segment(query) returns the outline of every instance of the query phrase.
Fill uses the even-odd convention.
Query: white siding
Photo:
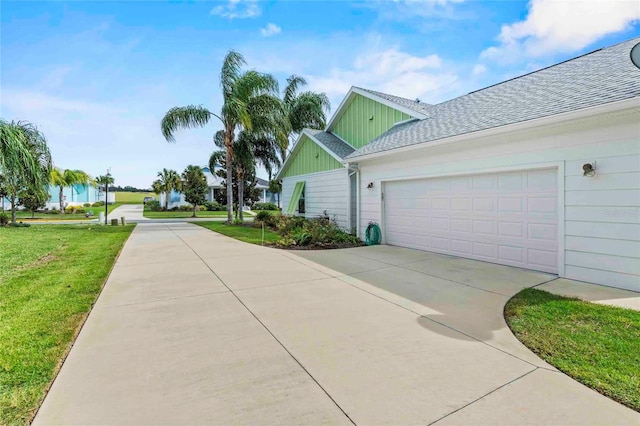
[[[400,153],[360,162],[361,180],[360,236],[364,235],[365,228],[370,221],[381,223],[381,189],[383,181],[420,177],[428,177],[541,167],[546,165],[564,170],[559,183],[561,210],[559,214],[561,235],[560,248],[564,247],[564,265],[560,264],[560,274],[569,278],[593,282],[605,285],[640,291],[640,125],[640,113],[636,110],[623,115],[602,117],[504,135]],[[582,176],[582,164],[596,161],[596,176],[589,178]],[[370,182],[374,183],[373,189],[366,189]]]
[[[290,199],[296,182],[301,181],[305,181],[305,204],[306,210],[305,217],[311,218],[323,215],[325,210],[331,219],[335,219],[339,226],[345,229],[349,229],[348,206],[348,187],[349,181],[348,179],[347,168],[325,172],[315,173],[284,178],[282,185],[282,205],[283,211],[286,211]]]

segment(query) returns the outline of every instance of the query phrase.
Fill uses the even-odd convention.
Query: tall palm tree
[[[54,168],[51,172],[51,184],[59,187],[59,201],[60,211],[63,215],[65,213],[64,198],[64,188],[71,188],[73,191],[73,186],[78,185],[87,186],[94,183],[93,178],[85,172],[81,170],[66,169],[62,170],[63,169]]]
[[[52,165],[51,155],[44,135],[31,123],[22,121],[16,122],[10,122],[0,119],[0,174],[2,178],[4,190],[11,198],[12,210],[12,222],[16,222],[16,199],[18,192],[26,188],[41,188],[46,186]]]
[[[325,93],[319,93],[308,91],[300,92],[299,89],[303,86],[307,85],[307,81],[303,77],[292,75],[287,79],[287,85],[284,90],[282,102],[284,106],[286,121],[284,128],[287,136],[282,142],[280,149],[281,158],[283,162],[286,160],[287,152],[290,143],[304,128],[323,129],[326,125],[326,114],[330,109],[330,101]]]
[[[222,136],[227,164],[232,164],[234,153],[234,146],[236,131],[244,129],[251,130],[253,126],[253,120],[257,114],[270,114],[281,109],[281,103],[277,96],[278,92],[278,82],[273,76],[252,71],[243,72],[242,68],[246,63],[242,55],[234,51],[229,51],[224,59],[220,75],[220,86],[222,91],[223,103],[220,113],[216,114],[204,107],[192,105],[172,108],[166,114],[161,123],[161,128],[163,135],[168,142],[175,142],[174,134],[177,129],[203,127],[214,117],[222,123]],[[233,196],[232,185],[232,167],[227,167],[227,203],[228,223],[232,221]]]
[[[162,171],[157,173],[158,179],[152,183],[152,188],[156,194],[165,193],[165,210],[167,210],[169,202],[170,195],[173,190],[178,191],[180,190],[180,175],[174,170],[163,168]]]

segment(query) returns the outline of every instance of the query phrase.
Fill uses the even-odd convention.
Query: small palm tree
[[[289,145],[292,140],[306,128],[319,129],[323,129],[326,125],[326,114],[330,109],[330,101],[325,93],[318,93],[309,91],[299,92],[299,88],[308,84],[303,77],[292,75],[287,80],[287,85],[284,90],[282,102],[284,106],[286,121],[284,127],[286,133],[286,137],[282,142],[280,149],[281,160],[285,162]]]
[[[0,119],[0,174],[2,178],[3,192],[9,195],[11,202],[12,222],[16,223],[16,200],[19,191],[29,188],[41,188],[46,186],[52,166],[51,155],[44,135],[32,124],[24,121],[10,122]]]
[[[223,103],[220,114],[216,114],[204,107],[192,105],[170,109],[166,114],[161,123],[161,128],[163,135],[167,141],[171,142],[175,141],[174,136],[175,131],[182,128],[204,127],[214,117],[222,123],[222,137],[225,153],[226,164],[232,164],[234,155],[234,147],[236,132],[243,129],[249,130],[253,129],[253,121],[256,116],[275,113],[282,110],[281,103],[277,96],[278,92],[278,82],[273,76],[253,71],[243,72],[241,69],[246,63],[242,55],[234,51],[229,51],[224,59],[220,75],[220,83],[223,99]],[[232,186],[232,167],[227,167],[226,183],[227,187],[227,203],[228,223],[232,222],[233,195]]]
[[[172,191],[180,191],[181,184],[180,176],[176,171],[164,168],[162,171],[157,173],[158,179],[152,183],[152,189],[156,194],[165,193],[165,210],[168,210],[169,198]]]
[[[81,170],[63,169],[54,168],[51,172],[51,184],[59,187],[59,199],[60,211],[63,215],[65,213],[64,198],[63,192],[65,188],[73,188],[73,186],[78,185],[87,186],[94,183],[93,179],[85,172]]]

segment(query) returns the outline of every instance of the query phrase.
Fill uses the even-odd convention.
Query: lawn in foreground
[[[157,212],[151,211],[144,211],[143,215],[147,218],[153,219],[172,218],[188,218],[192,217],[192,211],[161,211]],[[196,217],[207,218],[207,217],[218,218],[227,218],[227,211],[199,211],[196,213]]]
[[[101,289],[120,249],[132,231],[133,226],[119,227],[108,227],[80,225],[43,225],[26,228],[0,228],[0,337],[0,424],[27,424],[40,404],[62,358],[71,345],[78,328],[89,311]]]
[[[595,304],[552,294],[537,289],[526,289],[512,298],[505,307],[505,317],[512,331],[526,346],[550,364],[582,383],[603,394],[635,410],[640,412],[640,312],[609,306]]]
[[[194,222],[194,224],[204,227],[213,231],[247,243],[262,245],[262,228],[257,228],[250,226],[229,225],[224,222]],[[264,244],[272,244],[278,241],[279,235],[275,232],[269,229],[264,229]]]

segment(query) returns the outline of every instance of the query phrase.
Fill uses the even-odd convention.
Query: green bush
[[[219,203],[214,201],[212,202],[205,202],[204,205],[207,211],[223,211],[227,208],[223,206]]]
[[[282,238],[278,245],[287,247],[289,246],[340,247],[361,245],[358,237],[344,231],[338,226],[336,222],[324,217],[309,219],[293,216],[282,216],[277,223],[277,229]]]
[[[144,209],[149,211],[158,212],[156,211],[161,211],[162,209],[160,205],[160,202],[156,200],[152,200],[154,201],[149,201],[145,203]]]
[[[0,226],[4,226],[8,224],[9,222],[9,215],[3,212],[0,212]]]
[[[32,226],[28,223],[18,222],[16,223],[9,223],[5,226],[16,227],[28,227]]]
[[[252,207],[252,210],[267,210],[274,211],[279,210],[279,209],[276,204],[272,203],[267,203],[257,202],[259,203],[255,203]]]
[[[83,207],[87,208],[85,207],[91,207],[91,203],[87,203],[89,202],[85,203],[84,202]]]
[[[254,221],[259,222],[265,222],[265,223],[271,219],[272,215],[267,211],[259,211],[256,215],[254,219]]]
[[[96,201],[98,202],[94,202],[91,206],[92,207],[100,207],[105,205],[105,202],[103,201]]]
[[[85,209],[81,208],[76,208],[75,213],[80,214],[84,214],[86,213]]]
[[[189,204],[185,204],[187,205],[183,205],[179,206],[179,211],[189,212],[193,211],[193,205]]]

